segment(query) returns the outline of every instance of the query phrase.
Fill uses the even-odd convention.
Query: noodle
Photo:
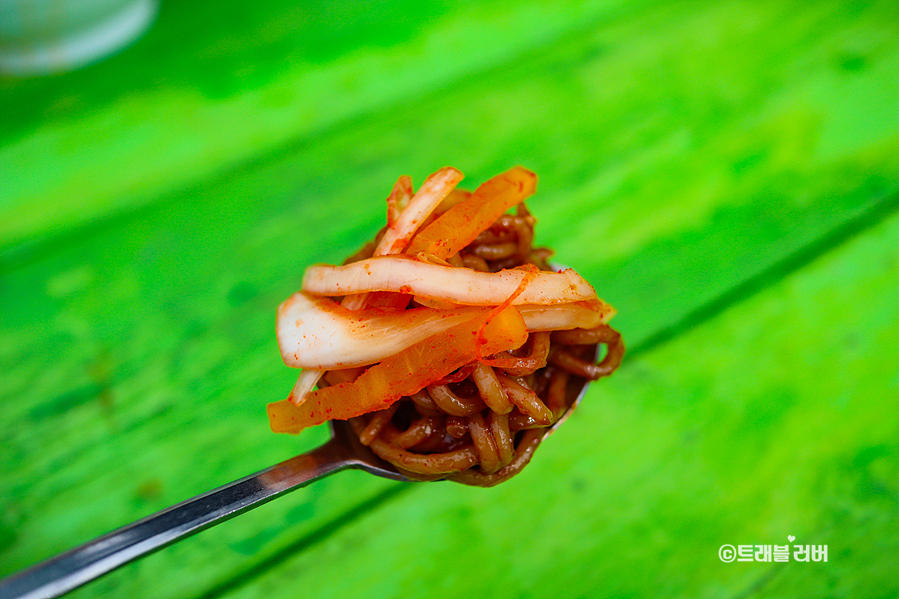
[[[500,414],[508,414],[514,408],[501,383],[493,369],[485,364],[479,363],[472,372],[472,379],[475,383],[484,402],[488,406],[492,412]]]
[[[511,309],[520,323],[526,312],[531,320],[514,345],[485,345],[487,323],[502,311],[537,278],[566,277],[574,271],[545,275],[552,250],[533,247],[535,220],[521,200],[534,191],[535,175],[517,167],[489,181],[473,193],[453,189],[458,172],[451,168],[440,171],[449,183],[429,178],[427,194],[413,194],[411,181],[401,177],[388,199],[388,226],[343,264],[349,264],[370,259],[408,245],[408,254],[397,264],[423,269],[422,263],[439,266],[438,270],[462,268],[481,273],[496,273],[509,269],[525,270],[517,291],[490,312],[475,334],[475,351],[422,382],[419,390],[395,400],[415,387],[411,383],[366,414],[361,409],[348,418],[361,443],[413,481],[447,479],[470,485],[491,486],[511,478],[527,464],[550,426],[564,418],[584,381],[608,376],[618,368],[625,350],[620,335],[605,323],[614,311],[595,297],[557,309],[548,321],[544,316],[554,305],[523,307],[521,312]],[[433,296],[418,290],[370,287],[373,291],[345,291],[344,303],[359,309],[387,310],[404,317],[413,314],[404,310],[452,310],[459,306],[450,294]],[[362,379],[376,380],[373,374],[380,364],[325,372],[318,387],[338,386],[337,391]],[[425,223],[418,229],[395,230],[399,224],[416,219]],[[436,232],[455,229],[465,230],[451,241]],[[584,312],[594,320],[558,320],[559,314],[583,319]],[[417,202],[414,216],[403,213],[408,202]],[[439,196],[449,199],[428,216]],[[597,347],[605,348],[601,362],[595,363]],[[279,421],[279,432],[297,432]],[[508,277],[515,273],[478,275],[478,277]],[[316,290],[327,297],[327,282]],[[594,328],[557,329],[588,324]],[[322,281],[331,275],[319,268]],[[506,211],[516,205],[514,215]],[[425,196],[427,204],[415,199]],[[307,419],[305,426],[318,423]]]
[[[431,398],[440,410],[450,415],[457,416],[469,416],[473,414],[478,413],[485,407],[485,403],[481,400],[480,396],[468,399],[462,397],[451,391],[448,385],[431,385],[426,388]]]
[[[531,333],[527,342],[520,350],[498,354],[481,363],[471,364],[382,411],[353,418],[353,426],[362,442],[370,446],[376,454],[416,480],[433,480],[444,478],[469,485],[493,486],[518,473],[528,462],[544,436],[545,429],[563,416],[570,406],[569,384],[584,378],[592,380],[612,373],[620,363],[624,348],[619,334],[605,324],[592,329]],[[530,264],[546,271],[550,250],[532,247],[534,219],[521,204],[516,215],[503,215],[464,250],[446,259],[447,264],[488,272]],[[584,357],[584,350],[592,350],[598,343],[607,346],[605,358],[599,365]],[[361,252],[353,258],[362,259]]]

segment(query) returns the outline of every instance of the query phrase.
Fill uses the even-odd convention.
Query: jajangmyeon
[[[431,175],[415,193],[410,178],[401,176],[387,199],[387,227],[341,266],[315,265],[306,270],[301,289],[278,307],[277,338],[286,365],[304,369],[289,397],[267,407],[273,431],[294,433],[332,419],[348,419],[359,440],[409,478],[419,480],[449,479],[471,485],[492,486],[521,471],[546,432],[569,408],[573,381],[608,376],[618,367],[625,349],[619,334],[607,325],[615,310],[598,298],[593,288],[571,268],[556,272],[547,263],[552,251],[533,246],[535,220],[523,203],[536,189],[536,175],[521,167],[511,168],[470,192],[455,188],[463,174],[449,166]],[[605,350],[597,364],[597,345]]]

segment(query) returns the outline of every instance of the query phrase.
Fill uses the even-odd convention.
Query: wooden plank
[[[484,492],[450,484],[423,484],[256,578],[238,578],[224,598],[289,597],[299,592],[318,597],[345,597],[363,590],[370,597],[422,596],[438,590],[442,596],[573,597],[894,596],[899,590],[894,557],[899,547],[899,375],[894,348],[899,341],[899,215],[672,342],[631,358],[617,375],[593,387],[578,412],[538,453],[536,460],[516,479]],[[745,563],[722,563],[717,552],[724,545],[828,545],[828,563]]]
[[[480,2],[475,8],[458,2],[410,2],[397,0],[349,5],[318,1],[298,3],[281,0],[265,0],[251,4],[214,2],[162,3],[158,21],[145,37],[128,50],[107,61],[73,73],[29,80],[0,79],[0,173],[0,243],[19,243],[27,249],[38,238],[152,203],[164,194],[207,181],[279,147],[391,105],[400,104],[506,61],[571,30],[600,20],[620,9],[620,1],[558,2],[548,12],[542,2]]]
[[[292,382],[278,360],[271,329],[275,305],[296,287],[303,266],[317,260],[338,260],[382,221],[381,199],[399,172],[421,177],[443,163],[457,163],[474,183],[517,161],[537,169],[543,180],[533,207],[541,218],[540,241],[559,247],[561,259],[581,268],[623,312],[617,321],[636,345],[798,249],[862,215],[888,207],[899,176],[895,113],[857,113],[844,98],[866,96],[873,105],[888,105],[899,97],[889,82],[899,59],[883,4],[846,16],[833,4],[802,11],[763,6],[739,13],[752,25],[742,36],[725,36],[698,50],[683,42],[710,28],[730,29],[738,4],[716,9],[692,3],[642,10],[565,39],[452,89],[364,118],[194,190],[170,194],[156,207],[94,227],[88,236],[71,236],[45,254],[28,254],[28,265],[6,265],[0,295],[4,324],[0,333],[0,422],[1,569],[6,573],[151,511],[309,447],[321,437],[277,438],[266,431],[261,406]],[[386,482],[346,474],[206,533],[84,590],[85,594],[197,595],[246,568],[260,567],[317,538],[322,524],[345,522],[389,493]],[[746,54],[759,53],[759,64],[745,65],[746,81],[723,102],[719,87],[695,84],[689,64],[716,49],[706,66],[710,79],[725,77]],[[862,43],[865,69],[848,71],[839,62],[816,61]],[[680,74],[661,83],[651,65],[670,55],[667,71]],[[683,148],[674,143],[685,127],[697,133]],[[669,98],[678,98],[691,112],[671,111]],[[485,147],[485,130],[503,143]],[[646,29],[646,21],[670,23],[668,28]],[[602,87],[610,77],[632,83]],[[191,576],[167,575],[183,567]]]

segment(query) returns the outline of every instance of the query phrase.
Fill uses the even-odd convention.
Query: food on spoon
[[[625,350],[619,334],[607,325],[615,310],[598,298],[593,288],[571,268],[556,272],[548,266],[549,249],[532,247],[535,220],[522,202],[536,190],[536,174],[517,166],[468,192],[455,187],[463,175],[449,166],[431,175],[415,194],[409,177],[400,177],[387,200],[388,224],[375,239],[341,266],[315,265],[306,270],[302,288],[278,307],[277,340],[286,365],[304,369],[288,399],[267,406],[271,426],[274,432],[294,433],[332,419],[348,419],[360,441],[411,479],[430,480],[445,478],[468,484],[490,487],[509,478],[524,468],[546,431],[569,410],[577,378],[593,380],[613,373]],[[605,347],[604,358],[596,364],[596,344]]]

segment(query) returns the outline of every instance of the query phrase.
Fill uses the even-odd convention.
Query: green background
[[[296,289],[306,265],[341,260],[383,224],[387,192],[400,173],[418,182],[444,164],[463,170],[468,188],[517,163],[537,171],[541,182],[530,206],[538,219],[537,242],[556,248],[558,261],[575,266],[620,313],[615,320],[630,349],[618,374],[593,386],[576,414],[546,443],[520,477],[486,491],[447,483],[398,484],[356,472],[341,473],[136,562],[73,593],[75,597],[665,597],[896,597],[899,588],[899,227],[899,4],[779,1],[551,2],[213,2],[165,3],[147,36],[112,59],[72,73],[33,79],[0,79],[0,577],[125,523],[313,447],[326,436],[320,428],[294,437],[270,434],[263,406],[286,395],[296,375],[280,361],[274,337],[274,307]],[[787,534],[798,544],[828,545],[828,563],[722,563],[720,545],[787,544]]]

